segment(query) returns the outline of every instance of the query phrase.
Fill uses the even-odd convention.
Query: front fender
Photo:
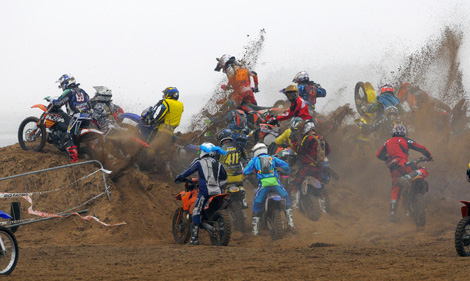
[[[461,201],[463,200],[459,201],[465,205],[461,207],[461,213],[462,217],[466,217],[469,216],[470,204],[470,202],[468,201]]]
[[[45,112],[47,111],[47,107],[45,105],[41,104],[38,104],[34,105],[30,108],[38,108],[44,111]]]
[[[127,119],[126,118],[131,120],[137,123],[140,123],[141,120],[141,116],[133,113],[123,113],[118,116],[121,120]]]

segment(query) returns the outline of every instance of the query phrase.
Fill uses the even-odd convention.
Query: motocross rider
[[[57,99],[52,101],[52,105],[60,108],[64,105],[67,105],[67,111],[72,117],[68,126],[67,133],[64,138],[65,146],[70,158],[70,163],[77,162],[78,160],[78,149],[74,142],[74,139],[77,135],[81,127],[89,125],[91,118],[89,111],[90,110],[89,97],[87,93],[83,89],[79,88],[80,83],[76,83],[75,78],[69,74],[64,74],[55,82],[59,84],[59,88],[63,90],[62,95]]]
[[[400,115],[404,112],[401,106],[400,101],[394,94],[393,87],[389,84],[384,84],[381,88],[381,93],[371,105],[367,107],[366,112],[369,113],[377,113],[375,121],[378,121],[384,118],[384,112],[387,107],[392,106],[397,107]]]
[[[244,175],[255,173],[259,182],[258,189],[256,190],[253,202],[253,213],[252,215],[253,235],[259,235],[259,227],[260,217],[264,202],[268,193],[273,190],[277,191],[281,197],[285,199],[286,203],[285,213],[288,226],[292,229],[294,228],[293,215],[291,204],[288,194],[278,179],[278,174],[275,168],[278,167],[282,168],[286,173],[290,173],[289,165],[285,162],[273,156],[267,155],[267,146],[263,143],[257,143],[252,149],[253,153],[253,157],[243,171]]]
[[[293,117],[299,117],[305,120],[312,120],[312,116],[310,115],[307,102],[302,98],[299,95],[298,91],[297,86],[293,85],[289,85],[289,86],[282,90],[281,90],[287,97],[291,104],[290,108],[286,110],[283,114],[273,117],[266,123],[270,124],[274,124],[272,125],[278,124],[279,121],[287,120]]]
[[[392,189],[390,209],[390,220],[395,223],[396,219],[396,213],[400,192],[400,188],[398,181],[401,177],[412,172],[412,168],[407,165],[408,159],[408,152],[410,148],[421,153],[426,157],[428,161],[432,161],[433,159],[427,148],[417,143],[410,139],[405,137],[407,132],[406,127],[402,124],[396,124],[392,130],[392,138],[386,141],[376,154],[377,158],[385,162],[390,171],[392,179]],[[427,171],[424,169],[420,169],[416,171],[419,175],[427,176]]]
[[[179,99],[179,90],[175,87],[167,87],[162,91],[163,93],[162,99],[153,107],[149,108],[142,116],[142,121],[148,125],[154,126],[154,129],[146,141],[149,145],[149,154],[153,155],[157,152],[162,152],[162,147],[171,145],[175,128],[179,126],[184,108],[183,103],[177,99]]]
[[[227,86],[222,88],[225,90],[233,89],[234,92],[230,98],[225,101],[231,109],[240,107],[244,105],[249,107],[249,104],[257,105],[257,102],[254,96],[254,93],[259,92],[258,85],[258,77],[256,72],[244,67],[232,56],[228,54],[224,54],[221,58],[217,59],[218,63],[214,71],[218,71],[222,70],[227,76],[228,80]],[[253,79],[255,87],[251,88],[251,76]]]
[[[314,111],[317,98],[321,97],[325,97],[327,93],[325,89],[321,87],[321,85],[314,82],[315,81],[310,81],[308,72],[302,71],[296,74],[292,82],[296,83],[299,92],[299,96],[303,98],[307,103],[311,111],[311,115],[313,116]]]
[[[112,91],[104,86],[95,86],[93,87],[96,91],[95,95],[90,101],[93,110],[92,117],[95,121],[96,120],[99,126],[104,132],[108,132],[112,129],[118,127],[118,115],[124,112],[121,107],[117,105],[112,102]]]
[[[227,171],[227,184],[234,183],[239,186],[243,187],[243,168],[248,162],[248,158],[247,153],[244,147],[240,146],[237,142],[233,140],[232,133],[231,129],[223,129],[219,134],[217,138],[222,149],[228,153],[219,157],[221,158],[218,159],[224,166]],[[248,206],[245,198],[243,198],[243,207],[248,209]]]
[[[221,194],[221,187],[227,179],[227,172],[221,163],[214,158],[216,152],[225,155],[226,153],[224,150],[210,143],[204,143],[199,146],[200,158],[195,159],[189,166],[189,167],[182,172],[175,178],[175,182],[180,182],[185,178],[198,171],[199,179],[199,191],[192,214],[191,235],[190,245],[199,245],[198,235],[201,222],[201,218],[200,217],[202,209],[206,204],[209,198],[214,195]]]
[[[384,111],[384,118],[377,121],[370,125],[359,122],[358,124],[363,130],[364,134],[368,135],[376,131],[382,137],[385,133],[389,133],[391,128],[393,128],[395,124],[402,123],[399,119],[399,111],[397,107],[392,105],[387,107]]]
[[[294,150],[298,155],[300,159],[300,169],[292,186],[293,207],[298,209],[298,205],[300,193],[297,187],[301,186],[302,182],[306,176],[313,176],[320,182],[322,182],[323,165],[325,158],[330,152],[330,146],[323,137],[315,132],[315,125],[313,121],[302,121],[294,128],[291,134],[291,141]]]

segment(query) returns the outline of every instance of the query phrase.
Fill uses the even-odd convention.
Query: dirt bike
[[[273,191],[267,194],[266,199],[264,203],[264,207],[260,215],[260,224],[262,228],[268,230],[273,240],[282,239],[285,229],[285,225],[283,217],[282,219],[282,214],[285,210],[286,202],[278,193]]]
[[[457,253],[460,257],[470,256],[470,201],[459,201],[465,205],[461,207],[461,212],[462,218],[457,225],[455,232],[455,246]]]
[[[18,141],[23,150],[41,151],[47,142],[52,144],[61,151],[65,151],[63,139],[66,132],[58,128],[59,124],[64,123],[67,127],[70,119],[68,115],[59,108],[53,106],[51,97],[44,98],[50,104],[47,106],[40,104],[33,105],[32,108],[40,108],[43,112],[39,118],[32,116],[28,117],[21,122],[18,131]],[[100,160],[102,151],[101,147],[103,142],[102,137],[103,133],[95,128],[88,127],[81,127],[78,134],[74,138],[74,142],[78,149],[79,157]]]
[[[205,230],[208,232],[212,244],[218,246],[226,246],[230,243],[231,229],[230,217],[225,210],[228,207],[229,201],[227,193],[222,193],[211,197],[203,208],[201,215],[201,224],[200,228]],[[177,244],[184,244],[188,243],[191,235],[190,227],[192,220],[192,215],[199,189],[199,180],[194,178],[186,178],[181,182],[185,182],[185,191],[180,192],[176,197],[177,200],[182,201],[183,206],[176,209],[172,222],[172,233]]]
[[[405,211],[407,215],[413,218],[415,222],[417,227],[424,227],[426,223],[426,203],[424,197],[425,193],[429,191],[428,182],[426,181],[424,176],[417,174],[417,169],[426,169],[418,165],[420,164],[418,163],[427,162],[426,157],[422,157],[418,159],[407,163],[407,167],[408,166],[412,168],[413,172],[403,176],[399,179],[398,183],[401,187],[400,191],[403,196],[404,206]]]
[[[243,210],[248,207],[245,198],[246,191],[242,184],[243,183],[238,184],[234,183],[228,183],[223,189],[226,193],[230,194],[227,211],[232,221],[234,228],[239,231],[244,232],[246,231],[246,227],[245,223],[246,217]]]
[[[15,269],[18,259],[18,255],[19,249],[17,241],[13,232],[6,227],[0,226],[0,275],[8,275]],[[0,217],[4,219],[12,219],[14,218],[7,213],[0,210]]]

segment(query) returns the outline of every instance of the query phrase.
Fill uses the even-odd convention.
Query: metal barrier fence
[[[86,206],[96,199],[106,194],[109,201],[110,193],[106,180],[105,173],[110,173],[105,170],[100,162],[95,160],[82,162],[35,171],[3,178],[0,178],[0,210],[10,213],[15,219],[0,223],[7,227],[16,227],[20,225],[31,223],[53,218],[57,215],[66,216],[73,212],[82,213],[87,211]]]

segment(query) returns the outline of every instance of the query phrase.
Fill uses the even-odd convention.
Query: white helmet
[[[299,125],[299,123],[303,121],[304,120],[300,117],[293,117],[290,121],[290,128],[291,130],[295,128]]]
[[[308,82],[309,80],[309,76],[307,72],[303,71],[301,71],[296,74],[292,82],[299,84],[303,82]]]
[[[304,135],[308,133],[309,131],[314,130],[315,130],[315,123],[312,121],[307,121],[304,125],[302,131],[302,132]]]
[[[266,145],[263,143],[257,143],[252,149],[253,153],[253,157],[256,157],[262,154],[267,154],[268,150]]]
[[[96,91],[94,99],[100,101],[111,101],[112,95],[112,91],[108,88],[104,86],[95,86],[93,87]]]
[[[225,65],[226,63],[232,56],[228,54],[225,54],[219,58],[216,58],[216,59],[218,62],[216,68],[213,70],[219,72],[221,69],[225,71]]]
[[[200,157],[202,157],[206,155],[215,156],[215,151],[214,149],[215,145],[211,143],[207,142],[205,142],[199,146],[199,151]]]

